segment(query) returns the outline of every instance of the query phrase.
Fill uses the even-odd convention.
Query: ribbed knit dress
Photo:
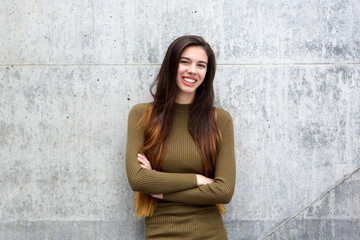
[[[128,178],[131,188],[135,191],[151,194],[163,193],[163,200],[158,200],[154,214],[150,217],[145,217],[145,231],[146,239],[155,239],[159,240],[172,239],[196,240],[203,239],[225,240],[227,236],[221,215],[214,204],[229,203],[233,195],[235,184],[235,164],[233,122],[229,113],[221,109],[216,109],[217,116],[216,121],[221,132],[223,140],[222,146],[216,160],[214,183],[197,187],[196,174],[205,174],[203,162],[199,151],[188,130],[188,123],[192,104],[176,104],[172,124],[167,139],[167,145],[161,171],[149,170],[141,167],[137,159],[137,154],[142,153],[140,149],[144,142],[144,128],[138,123],[150,106],[148,103],[135,105],[130,111],[128,121],[128,132],[126,154],[126,168]]]

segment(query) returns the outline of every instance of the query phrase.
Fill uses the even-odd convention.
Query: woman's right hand
[[[138,160],[141,167],[147,169],[152,170],[152,167],[150,162],[146,157],[146,156],[142,154],[138,154],[137,156],[137,160]]]
[[[199,174],[196,174],[197,184],[197,186],[200,186],[212,183],[215,181],[212,179]]]

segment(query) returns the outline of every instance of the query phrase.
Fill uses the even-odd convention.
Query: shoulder
[[[141,103],[134,105],[130,110],[129,114],[129,118],[135,117],[137,118],[141,118],[146,112],[150,107],[153,104],[151,103]]]
[[[229,112],[223,109],[219,108],[215,108],[216,113],[218,121],[232,121],[232,118]]]
[[[215,108],[216,116],[216,121],[219,127],[221,128],[227,126],[230,122],[232,126],[232,118],[229,112],[223,109],[219,108]]]
[[[130,109],[130,113],[134,112],[139,113],[145,114],[146,111],[151,107],[152,103],[140,103],[135,105]]]

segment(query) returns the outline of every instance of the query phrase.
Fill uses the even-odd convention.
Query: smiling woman
[[[138,217],[145,217],[146,239],[228,239],[221,215],[225,210],[223,204],[230,202],[234,191],[235,183],[235,162],[233,128],[233,123],[230,114],[224,110],[213,107],[214,98],[213,83],[216,67],[215,56],[209,44],[202,37],[189,35],[181,37],[172,42],[168,49],[158,74],[151,87],[156,89],[155,94],[151,91],[154,101],[150,103],[137,104],[130,111],[128,121],[128,133],[126,155],[126,166],[128,178],[131,187],[136,193],[136,213]]]

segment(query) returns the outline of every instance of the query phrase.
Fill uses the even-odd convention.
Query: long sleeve
[[[225,203],[229,203],[232,197],[235,187],[236,169],[234,147],[234,138],[233,123],[230,114],[223,110],[218,109],[218,117],[217,121],[222,134],[223,142],[219,153],[216,160],[214,183],[213,183],[190,189],[172,193],[166,193],[162,196],[164,200],[174,202],[197,205],[203,205]]]
[[[141,152],[141,148],[144,142],[144,129],[139,123],[141,118],[148,108],[150,104],[136,104],[130,111],[128,119],[127,145],[126,150],[126,168],[129,184],[134,191],[150,194],[175,192],[198,187],[195,173],[169,173],[146,169],[142,168],[137,160],[137,154]]]

